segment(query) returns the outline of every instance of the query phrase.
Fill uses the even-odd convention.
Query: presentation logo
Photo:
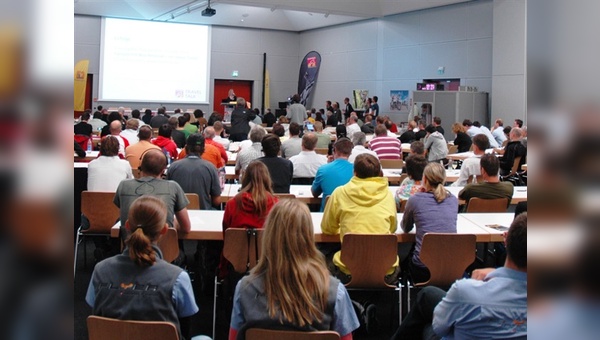
[[[307,58],[307,67],[309,68],[313,68],[317,67],[317,58],[315,57],[311,57]]]
[[[184,94],[184,91],[180,89],[176,89],[178,90],[175,90],[175,97],[178,98],[183,98]]]
[[[76,73],[76,79],[79,80],[84,80],[86,75],[84,72],[85,71],[78,70]]]

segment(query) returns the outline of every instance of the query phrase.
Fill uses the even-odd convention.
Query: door
[[[252,103],[252,95],[253,81],[235,80],[215,80],[214,87],[213,110],[220,113],[224,113],[225,107],[221,105],[223,99],[227,98],[229,89],[233,89],[236,96],[239,97],[243,97],[246,101],[250,101],[253,107],[259,107],[258,103]]]

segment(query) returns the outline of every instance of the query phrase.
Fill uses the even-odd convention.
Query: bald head
[[[214,127],[209,126],[207,127],[206,127],[203,133],[205,138],[208,139],[212,139],[215,137],[216,133]]]
[[[109,127],[111,135],[119,135],[122,129],[122,125],[120,121],[119,120],[115,120],[111,122]]]
[[[167,165],[167,162],[165,154],[163,154],[161,150],[155,149],[151,149],[145,153],[144,153],[140,168],[143,174],[144,175],[153,177],[157,177],[161,176],[163,172]]]

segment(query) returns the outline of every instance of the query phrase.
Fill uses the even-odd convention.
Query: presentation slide
[[[99,101],[149,102],[166,103],[208,103],[209,96],[210,42],[210,26],[104,18],[101,43],[101,56],[99,82]]]

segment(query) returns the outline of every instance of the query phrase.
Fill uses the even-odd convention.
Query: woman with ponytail
[[[280,200],[273,208],[267,218],[262,241],[262,251],[257,266],[236,285],[229,336],[229,339],[245,339],[245,331],[250,328],[282,329],[303,331],[334,330],[345,340],[352,339],[352,332],[359,327],[359,322],[352,307],[352,303],[344,286],[329,274],[324,257],[316,248],[312,220],[307,205],[297,200]]]
[[[93,315],[125,320],[168,321],[177,327],[181,338],[188,336],[189,330],[181,326],[180,319],[190,317],[198,312],[189,275],[180,268],[162,260],[162,254],[157,245],[159,238],[167,232],[168,224],[166,223],[167,209],[162,200],[153,196],[141,196],[130,205],[126,227],[131,233],[125,242],[126,247],[123,253],[100,262],[95,266],[85,300],[93,309]]]
[[[407,202],[401,223],[401,227],[406,234],[416,227],[416,240],[412,256],[408,258],[403,265],[406,264],[414,282],[423,282],[428,280],[430,275],[426,267],[421,261],[419,256],[423,237],[426,233],[456,233],[458,205],[458,199],[445,189],[444,184],[446,180],[445,169],[441,164],[432,162],[427,164],[423,172],[423,177],[421,185],[421,190],[409,198]]]

